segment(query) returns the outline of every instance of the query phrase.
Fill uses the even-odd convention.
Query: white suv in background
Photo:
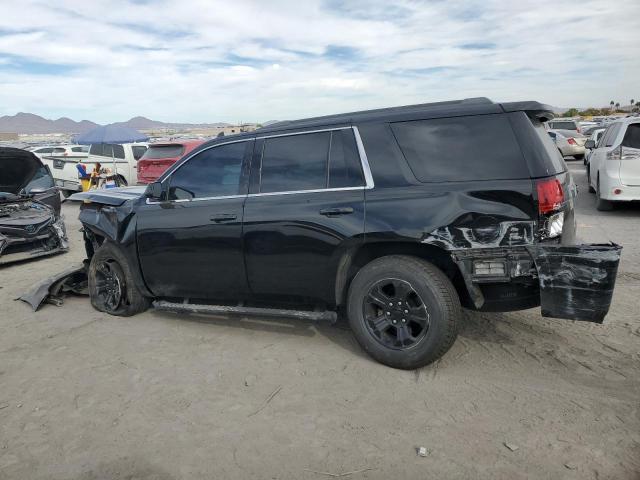
[[[137,162],[144,154],[148,147],[148,143],[128,143],[126,144],[91,144],[88,158],[82,162],[87,168],[87,173],[93,171],[95,164],[100,163],[102,167],[105,167],[113,171],[123,180],[126,185],[137,185]]]
[[[595,146],[593,140],[589,140],[585,146],[594,149],[590,156],[587,170],[589,186],[589,191],[596,193],[598,210],[612,210],[615,201],[629,201],[640,200],[640,118],[632,117],[619,120],[610,124]]]
[[[81,145],[56,145],[54,146],[38,147],[31,150],[49,169],[54,179],[56,185],[65,197],[66,197],[81,190],[78,174],[76,166],[79,162],[87,158],[89,147]]]

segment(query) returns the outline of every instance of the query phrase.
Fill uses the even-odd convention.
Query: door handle
[[[227,222],[232,221],[237,219],[237,215],[235,214],[215,214],[210,217],[210,221],[218,223]]]
[[[350,214],[354,212],[354,209],[351,207],[339,207],[335,208],[331,208],[321,209],[319,213],[322,215],[329,216],[327,217],[336,216]]]

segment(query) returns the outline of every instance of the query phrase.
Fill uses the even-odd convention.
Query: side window
[[[242,161],[248,142],[239,142],[211,148],[197,154],[181,166],[169,178],[169,200],[191,199],[235,195],[239,194]]]
[[[136,161],[140,159],[144,154],[146,152],[147,148],[146,146],[136,145],[138,146],[132,146],[132,150],[134,158]]]
[[[364,185],[363,174],[354,134],[352,129],[344,129],[331,132],[331,143],[329,161],[329,188],[355,187]]]
[[[407,161],[417,179],[422,182],[437,182],[512,179],[529,178],[529,172],[507,116],[497,114],[401,122],[391,124],[392,130]]]
[[[44,154],[47,153],[51,153],[53,152],[53,148],[43,148],[36,150],[35,154],[36,153]]]
[[[326,188],[327,182],[327,164],[331,132],[314,133],[268,138],[265,141],[262,155],[260,192],[276,192],[309,190]]]
[[[124,159],[125,158],[125,154],[123,145],[119,144],[114,144],[112,145],[113,151],[113,157],[120,159]]]
[[[52,152],[52,154],[57,155],[61,155],[65,153],[66,152],[65,148],[54,148]]]
[[[622,142],[622,146],[636,149],[640,149],[640,123],[635,123],[637,124],[632,124],[628,125],[627,130],[625,134]]]
[[[604,143],[604,147],[609,147],[613,146],[616,140],[621,127],[621,123],[612,124],[605,134]]]

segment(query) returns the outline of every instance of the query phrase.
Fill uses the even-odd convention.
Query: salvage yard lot
[[[177,315],[150,311],[132,318],[114,317],[92,310],[88,298],[70,297],[61,308],[47,305],[37,313],[14,299],[38,281],[84,259],[77,204],[63,204],[71,247],[70,253],[0,269],[0,479],[88,479],[274,478],[319,479],[351,472],[346,478],[602,478],[631,479],[640,476],[640,205],[627,206],[611,212],[596,212],[594,195],[588,193],[582,162],[569,163],[579,190],[576,213],[579,237],[588,243],[613,241],[624,246],[615,295],[604,325],[540,318],[539,309],[503,314],[466,313],[459,339],[440,362],[413,372],[394,370],[373,361],[360,350],[344,322],[335,326],[310,324],[293,320],[272,321]],[[427,457],[416,456],[418,446],[427,448]]]

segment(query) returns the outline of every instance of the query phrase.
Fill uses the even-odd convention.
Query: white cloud
[[[0,18],[0,115],[28,111],[52,117],[67,116],[105,122],[122,120],[138,114],[169,121],[253,121],[302,117],[352,110],[484,95],[496,100],[534,99],[560,106],[607,105],[613,97],[622,104],[640,96],[637,85],[640,72],[637,51],[640,38],[640,2],[629,0],[603,2],[596,0],[568,1],[561,5],[551,0],[508,2],[493,0],[460,2],[401,2],[319,0],[266,2],[242,0],[231,2],[196,0],[146,2],[65,0],[51,3],[25,1],[2,7]]]

